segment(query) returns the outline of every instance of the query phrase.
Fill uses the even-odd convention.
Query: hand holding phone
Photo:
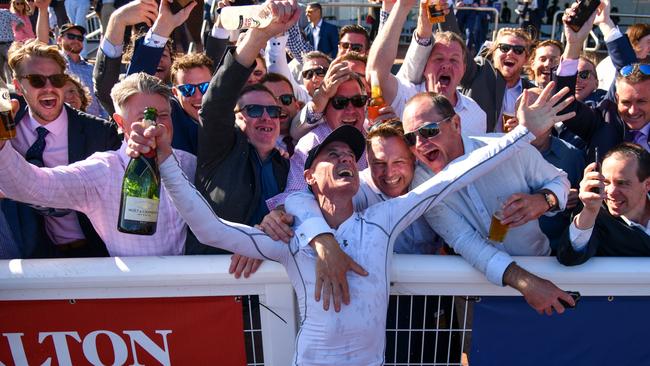
[[[602,1],[599,0],[577,0],[577,7],[575,10],[575,15],[571,17],[567,22],[567,24],[574,32],[578,32],[585,23],[598,7]]]
[[[596,167],[595,171],[599,173],[601,172],[601,166],[599,154],[598,147],[596,147],[594,148],[595,158]],[[594,193],[600,194],[600,189],[601,188],[595,187],[590,190],[593,194]]]

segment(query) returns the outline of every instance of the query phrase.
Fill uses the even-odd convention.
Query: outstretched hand
[[[117,9],[111,16],[116,18],[125,26],[134,25],[140,23],[144,23],[151,27],[158,16],[158,5],[155,0],[135,0]]]
[[[532,101],[531,92],[525,89],[522,95],[522,100],[517,111],[517,117],[521,125],[523,125],[536,136],[539,137],[546,133],[552,128],[555,123],[567,120],[575,116],[575,112],[571,112],[559,115],[559,112],[569,106],[575,99],[573,96],[565,97],[569,92],[569,88],[565,87],[556,93],[552,94],[555,89],[556,82],[550,82],[542,91],[536,100]]]
[[[594,12],[576,33],[568,24],[569,20],[576,16],[576,11],[578,7],[578,2],[574,2],[565,12],[562,19],[564,26],[564,32],[568,43],[582,45],[587,38],[593,27],[596,16],[599,11],[594,11]]]
[[[174,29],[180,26],[186,22],[192,10],[196,5],[196,1],[193,1],[175,14],[171,10],[170,5],[174,0],[161,0],[157,18],[153,25],[152,30],[154,33],[163,37],[169,37]]]

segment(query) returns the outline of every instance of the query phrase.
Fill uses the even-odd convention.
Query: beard
[[[73,46],[69,44],[63,44],[62,47],[65,52],[67,52],[75,54],[80,54],[82,50],[83,46],[79,47]]]

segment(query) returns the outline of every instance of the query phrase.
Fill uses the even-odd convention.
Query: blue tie
[[[3,211],[0,209],[0,259],[9,259],[20,258],[20,252],[17,244],[13,236],[12,232],[6,219]]]
[[[43,158],[43,154],[46,144],[45,137],[49,132],[46,128],[42,127],[37,127],[36,130],[38,136],[36,140],[30,147],[27,151],[25,155],[25,159],[30,163],[36,166],[40,167],[44,167]]]
[[[24,158],[30,163],[38,167],[44,167],[43,154],[46,144],[45,137],[50,133],[47,129],[41,126],[35,128],[38,135],[36,140],[27,151]],[[40,215],[58,217],[64,216],[71,212],[71,210],[50,208],[36,205],[28,205],[35,209]]]

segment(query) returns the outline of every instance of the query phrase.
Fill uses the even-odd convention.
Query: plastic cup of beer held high
[[[506,198],[504,197],[497,197],[497,201],[498,207],[496,211],[492,214],[488,237],[489,240],[495,243],[503,243],[508,232],[510,226],[502,224],[503,217],[503,208]]]
[[[0,89],[0,140],[8,140],[14,138],[16,134],[16,128],[14,120],[12,113],[11,101],[9,92],[7,88],[3,86]]]

